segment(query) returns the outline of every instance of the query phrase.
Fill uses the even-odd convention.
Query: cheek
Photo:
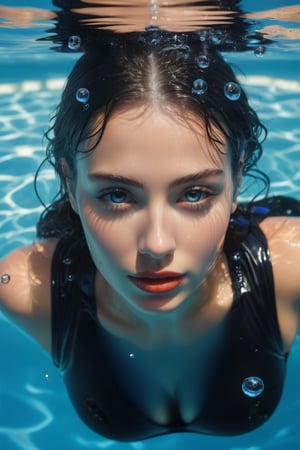
[[[221,205],[215,209],[205,217],[196,222],[189,223],[184,227],[185,231],[184,236],[186,254],[193,258],[195,264],[208,265],[212,263],[222,248],[230,218],[230,214],[227,208]]]
[[[132,239],[133,235],[129,227],[124,227],[120,221],[108,220],[107,217],[104,218],[98,213],[96,208],[87,201],[84,201],[82,207],[79,212],[86,239],[92,256],[96,264],[103,261],[107,263],[109,259],[113,259],[115,262],[127,256],[130,250],[132,251],[134,243]]]
[[[230,215],[228,214],[228,210],[224,211],[217,211],[216,214],[208,218],[207,229],[206,239],[207,241],[206,245],[213,247],[211,248],[219,249],[223,244],[227,230],[230,218]]]

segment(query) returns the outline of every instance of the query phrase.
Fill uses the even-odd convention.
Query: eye
[[[130,193],[125,190],[118,188],[114,188],[103,192],[98,196],[98,199],[104,208],[108,210],[117,210],[126,211],[131,207],[134,202],[134,198]]]
[[[117,204],[128,202],[129,198],[128,193],[124,191],[117,189],[113,191],[104,195],[103,198],[104,199],[109,202]]]
[[[208,193],[202,190],[198,189],[192,189],[184,193],[183,197],[186,202],[192,203],[196,203],[201,201],[205,199],[208,195]]]
[[[209,190],[199,186],[200,187],[194,187],[187,190],[183,193],[177,202],[182,209],[186,211],[200,212],[204,212],[208,210],[212,205],[212,198],[217,194],[214,192]]]

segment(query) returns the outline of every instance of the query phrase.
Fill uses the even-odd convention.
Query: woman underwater
[[[261,155],[265,131],[230,67],[216,51],[212,51],[194,34],[159,33],[150,30],[131,39],[86,52],[76,64],[68,79],[54,125],[48,134],[48,154],[61,180],[60,196],[43,214],[37,226],[37,242],[13,252],[0,262],[0,295],[3,312],[45,348],[61,371],[73,405],[85,423],[99,434],[115,440],[136,441],[166,433],[186,431],[216,435],[235,435],[255,429],[268,419],[278,404],[283,388],[288,354],[296,334],[299,318],[300,220],[300,206],[296,200],[275,197],[242,205],[236,204],[242,177],[252,170]]]

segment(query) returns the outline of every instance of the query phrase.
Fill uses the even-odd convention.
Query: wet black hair
[[[51,205],[45,209],[37,225],[37,236],[41,238],[70,236],[82,232],[79,218],[70,205],[67,193],[66,176],[62,163],[65,159],[70,170],[69,176],[76,179],[76,159],[80,145],[90,136],[96,136],[98,143],[112,114],[122,109],[138,105],[148,106],[155,100],[163,108],[167,108],[175,117],[184,118],[191,114],[205,124],[207,134],[216,151],[224,149],[220,141],[220,133],[224,137],[230,152],[233,180],[237,184],[242,170],[243,175],[252,173],[262,153],[262,143],[266,136],[266,129],[250,106],[244,90],[240,87],[240,97],[236,100],[229,99],[224,93],[224,87],[228,82],[239,83],[232,69],[219,52],[200,41],[196,35],[158,34],[154,32],[137,34],[135,38],[117,42],[112,41],[87,52],[77,62],[69,77],[54,119],[54,124],[46,134],[48,141],[47,158],[54,167],[61,183],[58,195]],[[88,89],[90,97],[85,104],[76,100],[76,92],[82,88]],[[204,94],[196,93],[193,85],[196,79],[204,80],[208,88]],[[267,176],[259,172],[259,178],[263,179],[267,188],[269,184]],[[199,57],[207,61],[206,67],[199,67]]]

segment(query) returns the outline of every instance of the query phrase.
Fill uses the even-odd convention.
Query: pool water
[[[73,410],[59,374],[49,359],[38,346],[6,319],[0,316],[0,349],[2,358],[0,370],[0,448],[4,450],[47,450],[60,449],[69,450],[111,448],[117,449],[178,450],[183,448],[213,450],[296,450],[300,444],[300,389],[299,382],[300,342],[296,341],[289,360],[287,380],[282,400],[275,413],[266,425],[247,435],[227,438],[220,438],[186,433],[170,435],[136,443],[118,443],[101,437],[92,432],[82,423]],[[36,221],[42,209],[33,189],[34,174],[44,156],[45,146],[42,137],[54,112],[66,77],[77,58],[73,55],[48,54],[46,50],[38,57],[25,55],[16,51],[14,56],[14,46],[9,46],[10,54],[2,60],[0,79],[0,245],[1,257],[20,245],[26,245],[34,239]],[[271,194],[284,194],[300,199],[300,52],[289,54],[278,49],[268,50],[262,59],[249,52],[242,55],[229,54],[227,60],[239,66],[240,79],[248,94],[251,103],[269,130],[269,136],[264,146],[265,152],[260,165],[271,177]],[[39,183],[39,195],[46,203],[55,193],[57,184],[50,167],[43,166]],[[247,198],[256,187],[252,187],[242,195]],[[4,39],[8,37],[10,32],[4,31]],[[45,2],[49,7],[52,2]]]

